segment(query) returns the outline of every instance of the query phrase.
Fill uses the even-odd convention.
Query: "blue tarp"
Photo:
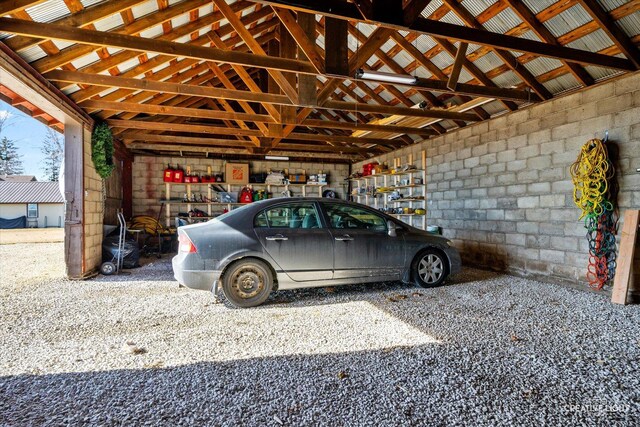
[[[26,216],[22,216],[17,218],[12,219],[8,219],[0,218],[0,229],[11,229],[26,228]]]

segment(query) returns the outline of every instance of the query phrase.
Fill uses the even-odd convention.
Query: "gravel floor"
[[[417,289],[398,284],[380,284],[276,293],[266,306],[248,310],[231,310],[214,302],[208,293],[178,288],[172,278],[168,259],[158,260],[128,275],[72,283],[52,274],[38,275],[36,262],[25,266],[24,252],[32,247],[12,245],[13,251],[0,246],[0,425],[272,425],[373,425],[640,425],[640,306],[615,307],[600,295],[467,268],[446,286],[436,289]],[[62,257],[60,243],[29,249],[54,263]]]

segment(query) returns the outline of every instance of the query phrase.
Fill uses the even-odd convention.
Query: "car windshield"
[[[247,204],[240,207],[238,207],[213,219],[211,220],[215,222],[217,221],[221,221],[241,212],[251,206],[250,204]]]

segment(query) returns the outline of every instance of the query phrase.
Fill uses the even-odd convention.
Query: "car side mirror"
[[[397,235],[397,230],[398,228],[395,222],[389,220],[388,222],[387,220],[388,235],[392,237],[396,237]]]

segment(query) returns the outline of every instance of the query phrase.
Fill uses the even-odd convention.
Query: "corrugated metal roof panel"
[[[482,72],[486,73],[504,64],[501,59],[492,51],[491,51],[477,59],[473,62]]]
[[[432,0],[422,12],[421,15],[426,18],[427,18],[443,5],[443,4],[442,0]]]
[[[19,52],[19,54],[26,62],[30,63],[39,59],[44,58],[47,54],[38,46],[36,45]]]
[[[598,3],[601,3],[600,4],[604,10],[608,12],[626,4],[629,3],[629,0],[599,0]]]
[[[81,0],[82,5],[86,8],[97,4],[100,3],[108,1],[109,0]]]
[[[100,58],[95,51],[91,53],[83,56],[72,61],[72,65],[77,68],[79,69],[84,67],[90,64],[92,64],[100,60]]]
[[[57,182],[3,182],[0,182],[0,203],[8,204],[9,203],[65,203]]]
[[[607,48],[614,44],[604,31],[600,29],[595,31],[565,45],[567,47],[593,52],[597,52]]]
[[[544,83],[543,84],[550,92],[556,95],[563,92],[579,88],[581,85],[570,72],[566,74],[559,77]]]
[[[637,12],[622,18],[616,22],[620,26],[627,36],[634,37],[640,34],[640,12]]]
[[[550,31],[556,38],[584,25],[593,20],[591,18],[580,5],[576,5],[566,10],[552,18],[546,21],[543,25],[550,30]]]
[[[27,8],[25,10],[34,21],[41,22],[51,22],[66,16],[70,15],[69,9],[63,1],[50,0]]]
[[[483,24],[483,27],[489,31],[501,34],[505,34],[510,30],[522,23],[521,19],[514,13],[512,9],[507,8],[493,17]]]
[[[145,30],[140,33],[140,36],[146,38],[155,38],[160,36],[164,34],[163,30],[162,25],[156,25],[154,26],[149,28]]]
[[[623,72],[618,71],[610,69],[593,66],[584,66],[585,70],[597,81],[611,77],[616,75],[623,74]]]
[[[120,14],[113,14],[97,21],[94,24],[96,30],[101,31],[111,31],[116,28],[123,26],[124,22]]]
[[[440,19],[441,22],[445,22],[450,24],[462,26],[465,26],[464,22],[454,13],[450,11],[445,16]]]
[[[522,0],[529,9],[535,14],[536,14],[555,4],[559,0]]]
[[[135,19],[137,19],[148,14],[158,10],[157,4],[156,0],[149,0],[148,2],[142,3],[131,8],[132,13]]]
[[[497,86],[502,87],[510,87],[515,86],[521,83],[520,78],[510,70],[491,79]]]
[[[464,9],[468,10],[472,15],[477,16],[483,12],[489,7],[497,1],[493,0],[463,0],[461,4]]]
[[[538,76],[555,69],[563,66],[562,62],[558,60],[552,58],[542,57],[538,57],[524,64],[523,64],[526,69],[531,72],[534,76]]]

